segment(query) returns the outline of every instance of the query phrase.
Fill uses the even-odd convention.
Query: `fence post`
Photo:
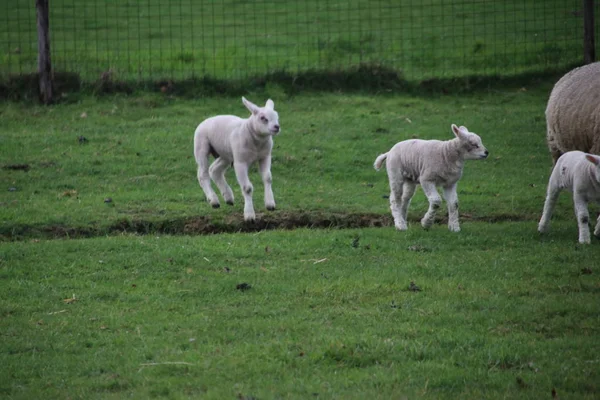
[[[583,7],[584,29],[584,63],[586,64],[591,63],[595,61],[595,49],[594,26],[594,0],[583,0]]]
[[[49,23],[49,0],[36,0],[37,27],[38,35],[38,61],[39,93],[40,99],[43,103],[48,104],[52,102],[53,93],[52,92],[52,70],[50,54]]]

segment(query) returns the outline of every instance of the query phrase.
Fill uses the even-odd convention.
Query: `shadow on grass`
[[[493,75],[438,78],[419,81],[407,81],[401,71],[377,64],[364,64],[345,70],[309,70],[297,73],[277,71],[263,75],[235,80],[218,79],[208,76],[179,80],[166,79],[137,81],[117,81],[111,73],[104,73],[96,82],[86,82],[81,80],[79,74],[68,72],[53,72],[53,87],[55,95],[55,102],[73,101],[71,96],[63,96],[67,93],[75,93],[99,95],[119,93],[131,94],[135,92],[160,92],[166,95],[177,96],[184,98],[197,98],[215,96],[238,96],[253,92],[266,90],[269,85],[275,85],[289,95],[307,91],[385,93],[408,93],[419,95],[472,92],[497,88],[517,87],[558,78],[579,64],[574,64],[561,68],[554,68],[508,76]],[[7,77],[0,81],[0,99],[29,101],[38,99],[39,86],[38,75],[34,73]]]
[[[278,229],[283,230],[291,230],[299,228],[322,229],[348,229],[378,227],[393,227],[392,215],[386,214],[339,213],[331,213],[314,211],[304,212],[278,212],[258,214],[255,222],[244,222],[241,214],[233,213],[220,220],[214,219],[208,216],[203,216],[174,219],[156,220],[125,219],[100,226],[70,226],[58,224],[19,225],[2,227],[0,231],[0,241],[13,241],[29,239],[89,238],[108,235],[129,234],[149,235],[154,234],[183,235],[202,235],[226,233],[253,232]],[[536,216],[529,216],[521,214],[505,214],[482,217],[475,217],[468,214],[463,214],[460,221],[479,221],[491,223],[509,221],[524,221],[535,220]],[[441,224],[448,223],[444,216],[435,221]],[[419,222],[418,218],[410,218],[416,229]]]

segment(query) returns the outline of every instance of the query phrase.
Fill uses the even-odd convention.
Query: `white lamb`
[[[242,97],[242,102],[252,114],[246,119],[231,115],[222,115],[209,118],[200,123],[195,132],[194,139],[194,153],[198,168],[197,174],[199,183],[212,207],[216,208],[221,207],[218,198],[211,186],[211,179],[215,182],[227,204],[233,205],[234,197],[232,190],[225,180],[225,172],[229,166],[233,165],[238,182],[241,188],[244,199],[244,220],[251,221],[255,219],[255,215],[252,198],[253,186],[248,177],[249,167],[258,160],[260,173],[264,186],[264,197],[265,207],[269,210],[275,210],[275,202],[272,189],[271,160],[271,153],[273,145],[273,137],[280,133],[278,114],[274,109],[274,103],[271,99],[267,100],[265,107],[259,107]],[[213,155],[217,159],[209,166],[209,154]]]
[[[574,207],[579,229],[579,243],[590,243],[588,202],[592,201],[600,203],[600,157],[579,151],[569,151],[559,157],[550,177],[542,216],[538,226],[538,231],[545,234],[549,229],[551,216],[560,192],[565,189],[573,193]],[[593,234],[600,237],[600,215]]]
[[[421,184],[423,190],[429,201],[429,209],[421,221],[422,226],[427,230],[433,224],[435,215],[441,204],[442,200],[435,186],[442,186],[449,213],[448,227],[450,231],[460,232],[458,212],[457,182],[461,178],[465,159],[485,159],[489,153],[483,145],[480,137],[463,126],[459,127],[453,124],[451,126],[456,138],[446,141],[413,139],[399,142],[388,152],[377,157],[374,166],[376,170],[380,169],[383,163],[387,158],[387,168],[390,187],[390,206],[396,229],[401,230],[407,230],[407,213],[410,202],[415,192],[417,184]]]

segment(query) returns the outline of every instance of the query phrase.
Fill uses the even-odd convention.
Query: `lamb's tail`
[[[379,171],[382,166],[388,155],[388,153],[384,153],[384,154],[379,155],[376,159],[374,163],[374,168]]]

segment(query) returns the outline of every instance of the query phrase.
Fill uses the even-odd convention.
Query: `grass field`
[[[79,73],[85,82],[95,81],[108,70],[114,80],[143,81],[162,79],[178,80],[209,75],[221,79],[243,79],[281,70],[292,75],[309,70],[344,70],[360,64],[383,65],[400,73],[409,80],[477,75],[509,74],[565,68],[583,59],[582,39],[583,33],[581,0],[476,2],[459,0],[397,1],[309,1],[245,2],[237,0],[207,1],[177,0],[154,0],[119,2],[56,0],[50,6],[52,57],[55,70]],[[4,2],[4,17],[0,24],[0,76],[35,72],[37,60],[35,8],[29,0],[9,0]]]
[[[375,157],[400,140],[414,137],[448,139],[452,137],[450,123],[463,124],[480,134],[491,153],[489,160],[468,163],[459,190],[462,212],[479,220],[534,219],[540,214],[551,163],[545,146],[544,107],[551,85],[545,82],[528,88],[519,86],[461,95],[427,96],[401,95],[390,96],[317,94],[288,97],[273,86],[270,93],[247,94],[250,100],[264,102],[268,94],[272,97],[281,116],[282,134],[276,138],[273,156],[274,187],[279,208],[274,217],[302,211],[317,213],[388,213],[386,172],[375,172],[372,166]],[[193,101],[162,95],[145,95],[133,97],[87,97],[49,108],[22,103],[2,104],[2,160],[5,165],[29,165],[29,171],[4,169],[3,186],[15,189],[1,194],[3,223],[0,227],[2,235],[19,235],[20,227],[83,226],[103,231],[125,220],[172,221],[188,217],[209,215],[213,221],[233,223],[225,218],[242,212],[240,201],[233,207],[210,210],[197,183],[192,149],[193,131],[202,118],[219,113],[247,115],[240,98],[218,98]],[[263,213],[261,184],[258,174],[254,172],[257,211]],[[418,194],[411,210],[412,215],[419,216],[426,207],[424,196]],[[235,180],[231,170],[230,183]]]
[[[275,85],[245,96],[258,103],[274,98],[283,132],[275,140],[273,163],[274,189],[278,210],[268,214],[262,206],[262,186],[256,173],[252,173],[259,223],[253,227],[242,223],[241,195],[235,184],[236,205],[213,210],[205,201],[196,180],[192,148],[193,130],[202,119],[216,113],[247,114],[239,98],[220,97],[191,100],[169,95],[144,93],[96,97],[68,92],[62,103],[49,107],[13,102],[0,103],[0,394],[6,398],[206,398],[210,399],[401,398],[552,398],[553,389],[560,399],[591,399],[599,397],[600,243],[596,237],[589,246],[577,245],[577,227],[568,193],[561,196],[549,235],[539,236],[536,231],[550,169],[543,112],[554,78],[523,85],[503,84],[481,91],[429,95],[419,94],[304,93],[291,96]],[[451,234],[442,221],[426,232],[417,223],[428,206],[420,188],[411,204],[409,231],[400,234],[390,226],[387,175],[371,168],[376,156],[407,137],[450,139],[453,121],[479,134],[491,154],[488,160],[468,162],[458,188],[463,232]],[[215,232],[252,232],[194,235],[208,226]],[[261,221],[287,229],[261,230]]]
[[[525,399],[550,398],[553,388],[561,399],[592,399],[598,397],[599,304],[598,241],[589,246],[575,246],[573,223],[558,222],[552,236],[539,240],[534,221],[513,223],[466,223],[458,236],[440,228],[427,232],[415,227],[402,235],[387,227],[352,230],[301,230],[185,237],[124,235],[108,238],[1,243],[0,393],[6,398],[137,398],[278,399],[450,398]],[[251,287],[245,291],[235,288],[245,283]]]

